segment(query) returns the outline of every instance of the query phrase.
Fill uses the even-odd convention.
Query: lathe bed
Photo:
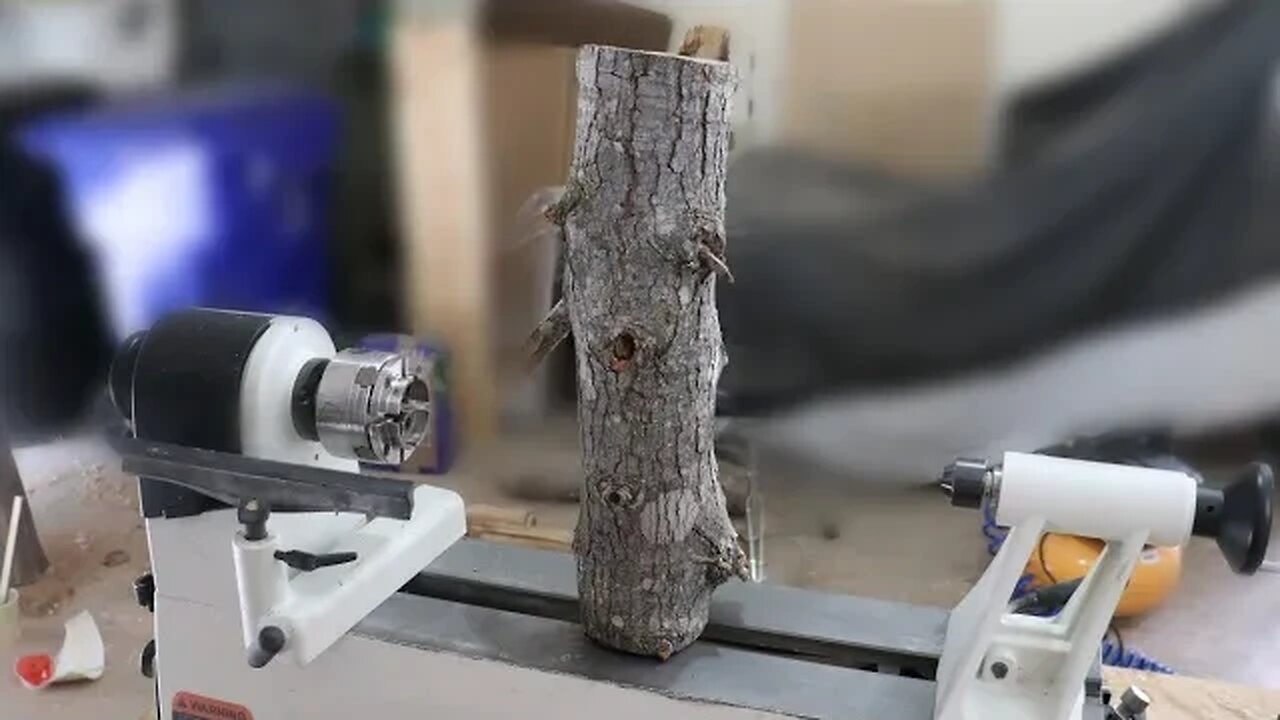
[[[934,676],[945,636],[948,610],[768,585],[732,584],[720,589],[713,604],[711,622],[701,641],[664,663],[605,650],[589,641],[573,621],[577,614],[574,563],[570,555],[464,539],[357,626],[353,634],[385,642],[645,691],[695,703],[712,703],[786,716],[880,720],[926,720],[934,715]],[[1102,718],[1101,681],[1095,671],[1087,686],[1091,717]]]

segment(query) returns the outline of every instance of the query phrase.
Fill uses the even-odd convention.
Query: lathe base
[[[807,717],[849,720],[931,720],[933,713],[935,672],[949,614],[942,610],[762,585],[733,584],[719,591],[705,639],[665,663],[614,653],[590,643],[575,624],[574,568],[571,556],[463,540],[307,667],[280,661],[258,671],[246,666],[229,557],[219,546],[203,551],[198,575],[187,573],[187,590],[205,589],[209,594],[165,595],[164,557],[155,558],[159,590],[156,610],[161,717],[272,720],[307,717],[376,719],[465,718],[736,718]],[[154,547],[167,547],[153,535],[183,534],[185,544],[209,533],[225,540],[225,511],[192,518],[150,521]],[[1084,718],[1103,718],[1095,681]],[[191,558],[191,546],[174,549]]]

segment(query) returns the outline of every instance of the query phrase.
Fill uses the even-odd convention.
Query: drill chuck
[[[994,469],[985,460],[975,459],[959,459],[946,467],[938,483],[943,492],[947,494],[953,506],[980,509],[988,494],[992,492]]]

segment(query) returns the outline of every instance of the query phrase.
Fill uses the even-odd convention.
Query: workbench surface
[[[1280,717],[1280,692],[1185,676],[1158,675],[1114,668],[1104,668],[1104,677],[1109,687],[1118,692],[1131,685],[1140,686],[1152,699],[1153,704],[1147,720],[1275,720]]]

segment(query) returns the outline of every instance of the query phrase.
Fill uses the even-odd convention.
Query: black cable
[[[1082,582],[1082,577],[1072,580],[1058,583],[1034,589],[1012,601],[1011,606],[1011,611],[1018,614],[1027,614],[1044,616],[1056,614],[1065,606]]]
[[[1123,656],[1125,653],[1125,645],[1121,633],[1113,621],[1109,626],[1109,630],[1114,636],[1119,654]]]

